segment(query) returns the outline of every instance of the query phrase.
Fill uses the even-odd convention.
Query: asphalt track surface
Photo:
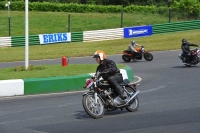
[[[154,56],[154,60],[150,62],[144,60],[127,63],[123,62],[121,58],[121,55],[107,56],[107,58],[112,59],[117,63],[122,63],[132,67],[135,76],[135,82],[139,82],[141,93],[139,94],[140,106],[138,112],[129,112],[125,110],[119,110],[111,112],[105,112],[104,118],[98,119],[93,119],[86,114],[82,106],[82,97],[83,91],[79,92],[74,92],[54,94],[49,94],[26,96],[4,97],[0,99],[0,133],[200,133],[200,82],[199,78],[200,70],[200,65],[189,67],[184,66],[178,58],[179,50],[177,51],[151,52]],[[74,64],[89,63],[96,63],[92,57],[85,57],[83,58],[70,58],[68,62]],[[35,61],[31,61],[31,64],[35,65],[40,64],[61,64],[61,59],[54,59],[56,60]],[[0,63],[1,68],[9,67],[13,66],[24,65],[24,62],[15,62],[13,63]]]

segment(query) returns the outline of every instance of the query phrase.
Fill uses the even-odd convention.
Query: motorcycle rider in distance
[[[190,51],[190,46],[194,46],[198,47],[198,45],[189,43],[190,42],[186,42],[188,41],[184,38],[183,40],[182,38],[182,43],[181,47],[183,52],[181,56],[184,57],[183,62],[186,63],[186,61],[192,60],[191,64],[192,63],[195,63],[195,59],[192,58],[191,49]]]
[[[137,44],[135,40],[132,40],[130,44],[129,44],[127,49],[133,53],[135,55],[138,53],[136,49],[134,48],[139,47],[141,47],[141,45]]]
[[[112,60],[106,59],[106,54],[101,50],[99,50],[95,52],[93,58],[95,58],[97,63],[99,64],[96,70],[96,75],[98,71],[99,72],[100,72],[103,79],[108,81],[113,87],[118,94],[123,100],[126,99],[126,95],[124,94],[123,90],[119,84],[121,82],[123,82],[123,78],[121,72],[120,74],[120,70],[117,67],[114,61]]]

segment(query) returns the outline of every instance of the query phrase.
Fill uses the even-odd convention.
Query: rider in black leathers
[[[100,50],[96,51],[93,57],[94,58],[96,58],[96,60],[99,65],[96,70],[96,73],[101,72],[101,75],[103,79],[108,81],[113,87],[118,94],[122,99],[126,99],[126,95],[124,94],[123,90],[119,84],[121,82],[123,82],[123,78],[121,72],[120,74],[120,70],[117,67],[114,61],[107,59],[106,60],[106,56],[104,52]]]
[[[191,59],[193,58],[190,50],[190,46],[194,46],[198,47],[198,45],[194,44],[192,44],[188,42],[187,41],[186,39],[182,39],[182,43],[181,47],[183,52],[182,55],[182,57],[185,57],[183,61],[183,62],[192,61],[191,63],[192,63],[196,60]]]

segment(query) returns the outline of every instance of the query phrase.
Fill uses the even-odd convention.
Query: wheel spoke
[[[139,106],[139,102],[137,96],[132,100],[130,101],[129,105],[126,109],[129,111],[134,112],[132,111],[136,111]],[[128,87],[127,87],[126,88],[129,93],[135,93],[134,89],[133,91],[132,88]]]
[[[97,99],[97,103],[95,103],[94,98],[91,96],[89,96],[86,100],[86,104],[88,109],[92,114],[97,115],[101,114],[103,111],[103,105],[100,99]]]

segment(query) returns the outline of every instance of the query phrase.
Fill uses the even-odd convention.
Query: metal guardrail
[[[25,46],[25,36],[13,36],[12,39],[12,47]],[[40,45],[39,38],[39,36],[37,35],[30,35],[29,38],[29,46],[32,45]]]
[[[11,45],[11,37],[0,37],[0,47],[11,47],[12,43]]]
[[[120,39],[124,38],[124,32],[123,28],[117,28],[115,29],[111,29],[101,30],[85,31],[83,33],[83,42],[89,42],[98,41],[109,40]]]
[[[167,33],[170,32],[182,31],[189,30],[200,29],[200,20],[195,20],[191,21],[177,22],[171,23],[157,24],[153,25],[153,34]]]

